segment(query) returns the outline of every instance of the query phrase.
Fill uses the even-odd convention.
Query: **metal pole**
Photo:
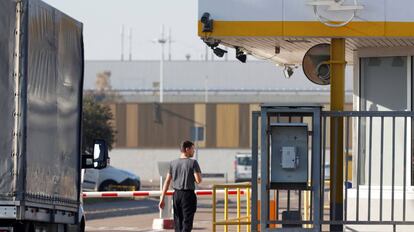
[[[206,76],[205,79],[205,103],[208,103],[208,76]]]
[[[335,159],[334,155],[336,155],[336,167],[331,166],[330,173],[332,181],[337,184],[331,184],[330,188],[331,200],[331,221],[343,221],[343,144],[343,117],[338,117],[336,118],[331,118],[331,125],[335,125],[333,120],[337,120],[336,123],[338,126],[336,132],[334,127],[331,127],[331,137],[336,134],[337,136],[336,141],[331,138],[330,149],[331,147],[330,158],[330,163],[331,165],[335,163]],[[346,63],[345,58],[345,38],[332,38],[331,43],[331,111],[344,111],[345,95],[345,67]],[[331,231],[343,231],[343,225],[331,225],[330,227]],[[338,189],[333,189],[333,185]],[[335,147],[335,151],[331,150]],[[337,176],[334,176],[335,172]]]
[[[213,193],[212,202],[213,200],[212,205],[213,209],[212,218],[213,216],[212,231],[215,232],[216,232],[216,188],[217,187],[213,186]]]
[[[159,179],[160,183],[159,181],[160,185],[160,192],[164,191],[163,190],[163,176],[160,176],[160,181]],[[160,209],[159,214],[159,218],[163,218],[163,211],[164,210]],[[160,200],[162,197],[163,196],[160,196]]]
[[[171,28],[169,29],[168,42],[168,61],[171,61],[172,57],[171,50],[172,37]]]
[[[164,99],[163,95],[164,93],[163,94],[164,89],[163,85],[164,81],[164,44],[161,44],[162,49],[160,65],[160,103],[163,103]]]
[[[208,61],[208,58],[209,48],[206,44],[205,49],[205,61]]]
[[[121,61],[124,61],[124,48],[125,32],[125,27],[126,26],[122,25],[121,30]]]
[[[240,188],[237,188],[237,220],[239,224],[237,226],[237,232],[240,232],[241,230],[240,220],[241,216],[241,193]]]
[[[162,32],[161,37],[162,38],[158,39],[158,44],[159,42],[161,46],[161,50],[160,69],[160,78],[159,82],[160,99],[160,103],[163,103],[164,99],[163,93],[164,91],[164,86],[163,88],[164,80],[164,65],[165,55],[164,53],[165,49],[165,45],[167,41],[165,38],[164,31],[164,26],[162,26]]]
[[[248,218],[251,214],[251,206],[250,202],[251,196],[251,189],[249,188],[247,188],[246,191],[247,192],[246,197],[246,215]],[[251,231],[250,225],[247,225],[246,227],[246,231],[249,232]],[[250,221],[251,223],[253,222],[251,221]]]
[[[251,231],[256,231],[258,227],[258,218],[257,214],[258,210],[258,204],[257,206],[258,200],[258,124],[258,120],[260,116],[260,112],[253,112],[252,119],[252,179],[251,206]]]
[[[269,195],[267,187],[268,187],[268,170],[269,166],[268,162],[268,150],[269,152],[268,145],[268,120],[269,122],[267,111],[265,108],[262,108],[261,115],[261,163],[261,195],[260,200],[261,198],[260,211],[260,227],[261,231],[266,231],[268,227],[269,213]]]
[[[228,218],[228,188],[225,188],[224,205],[224,220],[227,224]],[[228,232],[228,225],[226,225],[228,224],[224,225],[224,231],[227,232]]]
[[[129,61],[132,61],[132,46],[133,34],[133,30],[131,27],[129,30]]]
[[[311,173],[312,179],[312,188],[310,201],[311,201],[310,215],[312,221],[312,204],[313,208],[314,215],[313,217],[314,231],[321,231],[321,218],[323,214],[323,205],[320,201],[321,191],[321,181],[325,181],[321,177],[321,167],[323,170],[324,166],[321,166],[321,156],[320,158],[321,150],[321,108],[313,111],[313,122],[312,153],[312,169]]]

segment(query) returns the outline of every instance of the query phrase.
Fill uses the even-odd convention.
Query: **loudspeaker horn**
[[[329,65],[330,57],[330,44],[324,43],[323,44],[319,44],[312,47],[307,51],[303,59],[302,65],[304,73],[310,81],[316,84],[321,85],[330,85],[330,63]]]

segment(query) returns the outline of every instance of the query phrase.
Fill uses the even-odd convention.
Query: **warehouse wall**
[[[253,111],[260,110],[259,104],[234,104],[210,103],[206,104],[202,103],[195,104],[191,103],[168,103],[160,105],[157,111],[157,104],[153,103],[118,103],[109,105],[114,117],[114,126],[117,133],[114,148],[165,149],[177,148],[180,142],[187,139],[192,140],[191,129],[196,126],[204,128],[204,139],[198,142],[198,147],[203,148],[216,148],[245,149],[250,147],[251,141],[251,114]],[[349,110],[352,109],[352,104],[347,104],[345,108]],[[299,122],[301,118],[292,118],[292,122]],[[281,118],[279,122],[288,121],[286,118]],[[325,106],[324,109],[328,110],[330,106]],[[329,120],[326,125],[329,129]],[[329,146],[329,138],[327,143]]]
[[[114,147],[119,148],[176,148],[181,141],[187,139],[191,139],[191,131],[194,126],[204,127],[204,139],[198,143],[198,147],[207,148],[248,148],[250,144],[250,104],[244,104],[173,104],[169,103],[160,105],[159,111],[156,104],[152,103],[119,103],[115,104],[108,104],[114,116],[114,127],[117,132]]]

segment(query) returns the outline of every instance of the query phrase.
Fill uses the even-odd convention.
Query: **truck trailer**
[[[81,188],[82,168],[102,168],[106,166],[107,148],[105,141],[96,140],[94,153],[82,155],[81,148],[82,100],[84,60],[82,24],[74,19],[45,3],[39,0],[0,0],[0,173],[0,232],[69,231],[84,231],[85,221],[82,207]]]

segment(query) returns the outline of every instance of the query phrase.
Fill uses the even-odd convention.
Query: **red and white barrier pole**
[[[154,218],[153,221],[152,229],[155,230],[174,229],[173,207],[172,196],[168,194],[166,194],[164,201],[165,204],[163,209],[159,208],[159,218]],[[160,178],[160,201],[161,199],[161,195],[163,188],[163,175],[161,175]]]
[[[84,199],[101,198],[121,198],[144,197],[160,197],[162,192],[163,191],[120,191],[116,192],[83,192],[82,196]],[[173,229],[173,222],[172,217],[170,213],[172,209],[172,196],[175,191],[168,191],[166,195],[165,204],[166,202],[166,207],[162,210],[160,210],[160,218],[154,219],[153,224],[153,229]],[[213,190],[195,190],[195,194],[200,197],[208,197],[213,195]],[[227,195],[237,195],[237,190],[229,190]],[[216,190],[216,193],[224,195],[225,191],[223,190]],[[243,195],[246,193],[243,189],[239,192]]]
[[[121,198],[142,197],[160,197],[161,195],[161,191],[119,191],[117,192],[83,192],[83,195],[82,195],[84,199],[95,198]],[[212,190],[196,190],[195,192],[197,196],[201,197],[206,196],[212,196],[213,192]],[[229,190],[227,195],[237,195],[237,190]],[[168,191],[166,196],[172,196],[174,192],[175,191]],[[219,194],[224,194],[224,190],[217,190],[215,191]],[[245,194],[245,190],[241,190],[241,195]]]

